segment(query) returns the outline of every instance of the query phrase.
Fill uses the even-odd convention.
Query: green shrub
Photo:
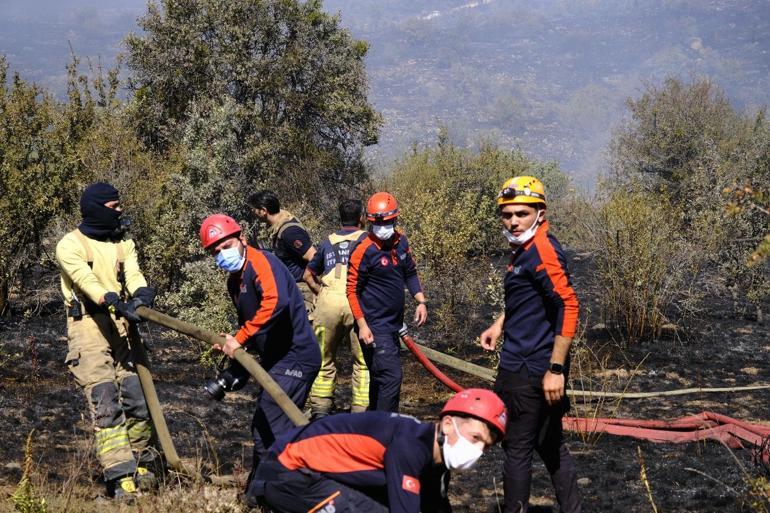
[[[74,149],[80,127],[74,127],[68,112],[43,90],[34,84],[28,84],[16,73],[9,87],[7,79],[7,65],[4,57],[0,57],[0,315],[7,310],[10,289],[17,277],[24,275],[26,270],[37,265],[44,252],[44,239],[48,226],[61,214],[72,211],[77,200],[72,185],[83,167]]]
[[[679,229],[684,237],[692,242],[694,249],[703,255],[705,264],[699,285],[706,293],[719,296],[732,296],[735,313],[742,313],[746,302],[754,307],[758,319],[762,320],[762,306],[770,295],[770,272],[761,257],[762,245],[768,235],[768,213],[761,206],[763,194],[770,189],[770,128],[763,110],[754,115],[739,113],[719,87],[706,79],[696,79],[687,84],[669,77],[660,87],[649,86],[638,99],[628,101],[631,118],[618,131],[611,145],[612,167],[611,179],[607,183],[610,189],[630,191],[642,184],[645,190],[663,195],[681,215]],[[752,191],[742,196],[730,195],[730,191]],[[759,198],[758,204],[751,198]]]
[[[33,464],[32,445],[32,439],[34,430],[29,433],[26,441],[24,453],[24,466],[22,478],[16,489],[9,499],[18,513],[46,513],[48,509],[46,501],[38,492],[32,484],[31,480],[31,476]]]
[[[507,244],[500,233],[501,227],[496,208],[496,197],[504,181],[512,176],[529,174],[539,177],[545,182],[547,193],[556,205],[567,191],[569,180],[555,164],[530,161],[520,151],[505,151],[485,144],[478,152],[458,148],[448,143],[446,134],[442,133],[435,147],[415,151],[397,165],[390,180],[383,186],[395,194],[401,206],[400,224],[409,238],[418,266],[426,293],[433,307],[432,329],[440,333],[466,337],[471,329],[476,329],[472,321],[482,321],[487,303],[485,285],[490,257],[507,250]]]
[[[623,191],[612,194],[599,210],[598,225],[593,231],[596,245],[595,262],[597,270],[595,278],[602,314],[608,324],[621,330],[631,342],[660,335],[661,328],[670,321],[667,316],[673,313],[686,317],[697,298],[692,281],[698,270],[700,252],[688,242],[681,229],[681,213],[672,207],[665,196],[638,191],[630,193]]]
[[[226,285],[227,275],[216,268],[211,257],[186,264],[182,269],[183,277],[182,284],[179,289],[165,296],[163,304],[167,308],[174,312],[182,320],[213,331],[231,333],[237,324],[236,312],[228,295]]]

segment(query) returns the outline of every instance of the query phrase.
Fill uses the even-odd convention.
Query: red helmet
[[[385,221],[395,219],[399,214],[398,202],[394,196],[386,192],[377,192],[370,197],[367,204],[367,220],[372,221]]]
[[[486,422],[496,429],[501,435],[505,435],[507,415],[505,405],[498,395],[491,391],[485,389],[471,388],[459,392],[454,396],[448,400],[441,412],[441,416],[455,414],[470,416]]]
[[[239,234],[242,231],[240,226],[232,217],[222,214],[213,214],[206,218],[201,225],[199,234],[204,249],[207,249],[224,239],[233,235]]]

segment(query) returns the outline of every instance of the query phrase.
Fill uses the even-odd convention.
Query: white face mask
[[[526,230],[517,236],[514,235],[505,228],[501,231],[510,244],[519,246],[524,244],[534,237],[539,226],[541,220],[540,211],[538,211],[537,217],[532,225]]]
[[[448,469],[460,471],[470,469],[476,463],[483,453],[483,449],[479,448],[480,442],[473,444],[461,434],[454,418],[450,417],[458,438],[454,445],[450,445],[446,439],[443,444],[442,449],[445,464]]]
[[[381,225],[375,224],[371,226],[373,235],[382,241],[388,240],[393,236],[395,232],[395,225],[393,224]]]

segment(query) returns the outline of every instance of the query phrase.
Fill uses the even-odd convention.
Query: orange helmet
[[[204,249],[207,249],[224,239],[233,235],[237,235],[242,231],[240,226],[232,217],[222,214],[213,214],[206,218],[201,225],[199,235]]]
[[[545,206],[546,202],[545,189],[543,183],[537,178],[530,176],[520,176],[509,179],[505,182],[497,198],[497,205],[501,206],[509,204],[519,204],[523,203],[532,204],[541,203]]]
[[[499,432],[501,436],[505,434],[506,428],[507,415],[505,405],[498,395],[491,391],[484,389],[472,388],[461,391],[447,401],[441,412],[441,416],[454,414],[458,414],[473,417],[486,422]]]
[[[377,192],[370,197],[367,204],[367,220],[372,221],[385,221],[395,219],[400,214],[398,203],[395,197],[389,193],[385,192]]]

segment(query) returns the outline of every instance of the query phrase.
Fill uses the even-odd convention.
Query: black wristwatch
[[[548,370],[553,374],[559,375],[563,374],[564,368],[562,364],[551,362]]]

